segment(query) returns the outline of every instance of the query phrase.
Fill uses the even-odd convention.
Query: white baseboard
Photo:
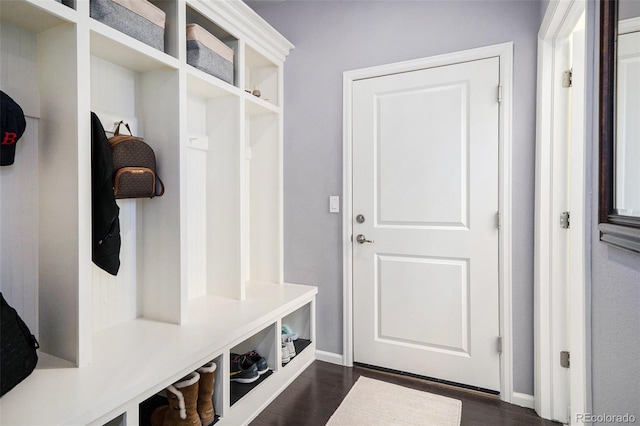
[[[344,365],[344,357],[342,354],[338,354],[319,350],[316,350],[316,359],[322,361],[334,364],[340,365]]]
[[[528,408],[535,409],[535,402],[534,397],[535,396],[516,392],[513,391],[511,401],[512,404]]]

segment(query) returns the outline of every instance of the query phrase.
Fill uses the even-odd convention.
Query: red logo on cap
[[[4,145],[12,145],[16,143],[17,141],[17,133],[13,132],[5,132],[4,137],[1,144]]]

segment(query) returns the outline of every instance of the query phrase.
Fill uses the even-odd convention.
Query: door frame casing
[[[538,87],[536,137],[536,232],[534,270],[534,363],[535,409],[538,415],[544,418],[575,423],[575,417],[568,419],[558,419],[556,413],[563,410],[556,404],[568,402],[572,413],[584,413],[588,411],[590,397],[588,391],[589,371],[587,342],[589,330],[589,300],[586,287],[588,281],[586,251],[588,223],[585,219],[587,201],[586,194],[586,129],[579,129],[584,133],[582,145],[573,144],[566,154],[571,162],[571,175],[554,175],[554,168],[559,169],[554,151],[559,149],[558,144],[568,144],[565,137],[569,119],[561,109],[560,99],[567,94],[560,91],[557,83],[564,69],[559,58],[563,40],[571,36],[581,14],[586,12],[586,2],[582,0],[552,0],[549,4],[538,35]],[[569,230],[570,255],[559,251],[559,218],[555,214],[558,208],[554,203],[553,188],[567,183],[571,184],[570,205],[563,201],[570,211],[571,223]],[[571,366],[569,370],[569,391],[561,399],[555,394],[562,388],[558,382],[561,378],[557,373],[560,354],[557,345],[563,332],[568,332],[568,343],[564,350],[569,350],[571,355]],[[565,315],[567,320],[567,330],[559,330],[553,326],[555,319]],[[571,296],[568,304],[563,306],[553,302],[564,298],[568,292]],[[556,271],[566,269],[571,279],[568,283],[565,276]],[[586,78],[584,87],[573,87],[573,90],[583,90],[586,102]],[[588,62],[586,56],[583,69],[586,76]],[[583,112],[583,120],[586,126],[586,103]]]
[[[352,366],[354,353],[353,340],[353,249],[351,240],[353,231],[352,218],[353,172],[352,140],[353,83],[358,80],[372,78],[495,57],[499,57],[500,65],[501,101],[499,115],[499,200],[500,222],[499,251],[499,308],[500,335],[502,339],[502,352],[500,358],[500,396],[503,401],[516,403],[520,405],[533,406],[528,397],[513,393],[512,285],[512,110],[513,64],[513,42],[500,44],[419,59],[343,72],[343,249],[343,365]]]

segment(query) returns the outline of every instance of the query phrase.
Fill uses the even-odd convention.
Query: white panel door
[[[498,199],[498,113],[499,58],[486,59],[356,81],[353,86],[353,214],[354,361],[493,390],[500,390],[497,340],[499,333],[499,274],[498,266],[499,232],[497,225]]]

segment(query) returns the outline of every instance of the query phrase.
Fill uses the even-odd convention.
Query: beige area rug
[[[360,377],[326,425],[331,426],[411,425],[430,426],[460,426],[461,417],[462,401],[412,389],[364,377]]]

